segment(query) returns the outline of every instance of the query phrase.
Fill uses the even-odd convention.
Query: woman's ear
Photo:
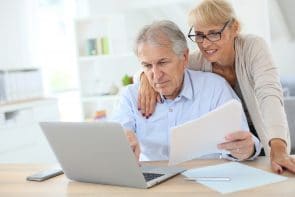
[[[240,32],[240,23],[238,21],[234,20],[233,24],[231,26],[232,33],[234,37],[238,36]]]

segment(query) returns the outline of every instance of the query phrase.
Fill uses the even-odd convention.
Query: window
[[[69,0],[37,0],[37,13],[38,23],[37,32],[38,48],[37,53],[38,61],[41,65],[43,72],[44,83],[46,94],[50,94],[63,91],[78,89],[77,69],[75,55],[75,46],[73,22],[75,11],[75,1]]]

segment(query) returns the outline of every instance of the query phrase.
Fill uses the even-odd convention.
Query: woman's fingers
[[[146,112],[146,96],[142,94],[140,102],[140,106],[141,106],[140,110],[143,116],[145,116]]]
[[[138,93],[138,101],[137,99],[138,110],[141,111],[141,95],[142,94]]]
[[[284,170],[285,169],[293,173],[295,173],[295,159],[285,153],[284,154],[276,155],[277,156],[272,155],[271,158],[271,162],[272,170],[278,173],[282,173]]]
[[[150,106],[151,98],[148,96],[147,95],[145,102],[145,111],[144,115],[147,119],[149,117],[150,113]]]
[[[154,113],[157,102],[157,95],[155,95],[151,98],[150,102],[149,109],[148,113],[149,111],[149,116],[152,116],[150,115]]]
[[[274,161],[271,161],[271,167],[273,171],[279,174],[282,174],[283,172],[283,168],[278,164]]]
[[[151,116],[155,109],[156,105],[157,98],[159,95],[153,88],[149,83],[148,79],[147,78],[143,73],[141,76],[140,83],[140,85],[138,99],[138,108],[141,112],[143,116],[147,118]]]
[[[280,140],[273,139],[272,141],[271,139],[271,150],[270,154],[272,170],[278,173],[282,173],[284,170],[288,170],[290,172],[295,173],[295,158],[289,155],[287,151],[286,144]]]

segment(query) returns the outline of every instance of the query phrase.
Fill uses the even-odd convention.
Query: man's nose
[[[162,73],[161,69],[157,68],[159,67],[155,65],[153,67],[153,73],[154,79],[160,79],[162,75]]]

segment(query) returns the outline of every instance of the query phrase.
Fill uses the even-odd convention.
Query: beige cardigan
[[[262,38],[252,35],[241,35],[235,39],[235,66],[237,78],[246,105],[255,128],[265,150],[266,155],[269,156],[270,152],[269,141],[273,138],[279,138],[284,140],[287,144],[288,152],[290,152],[290,136],[286,116],[283,105],[283,96],[278,71],[273,62],[271,54],[267,45]],[[212,72],[212,64],[206,60],[200,52],[191,53],[189,60],[189,68],[191,69]]]

